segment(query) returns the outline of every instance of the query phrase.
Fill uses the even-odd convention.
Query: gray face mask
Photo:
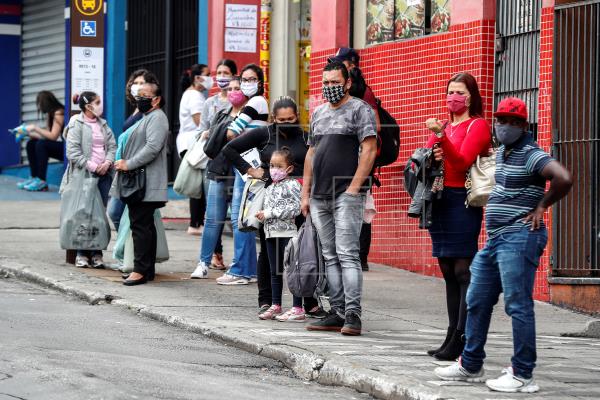
[[[523,128],[519,126],[515,126],[507,124],[495,124],[495,128],[496,136],[499,142],[504,145],[511,145],[517,141],[521,138],[524,132]]]

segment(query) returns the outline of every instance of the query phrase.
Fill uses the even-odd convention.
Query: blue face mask
[[[517,141],[521,138],[524,132],[523,128],[519,126],[515,126],[508,124],[495,124],[495,128],[496,136],[499,142],[504,145],[511,145]]]

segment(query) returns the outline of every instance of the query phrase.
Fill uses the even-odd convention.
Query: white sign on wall
[[[71,60],[71,94],[80,94],[84,91],[92,91],[102,96],[103,92],[103,72],[104,48],[98,47],[72,47]]]
[[[256,29],[258,22],[257,17],[258,10],[256,5],[230,4],[226,4],[225,17],[225,28],[237,28]]]
[[[244,29],[226,28],[225,33],[225,52],[241,52],[256,53],[256,44],[257,38],[255,29]]]

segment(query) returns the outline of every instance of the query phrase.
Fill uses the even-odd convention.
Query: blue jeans
[[[532,296],[536,270],[541,256],[546,245],[548,236],[545,228],[531,232],[526,226],[519,231],[501,234],[488,240],[485,247],[476,255],[471,265],[471,280],[467,295],[466,344],[461,358],[462,366],[469,371],[475,372],[480,370],[486,355],[484,350],[494,305],[497,303],[500,293],[504,291],[505,312],[512,318],[513,348],[512,366],[515,375],[527,379],[531,378],[536,360],[536,341],[534,304]]]
[[[233,261],[228,273],[234,276],[248,278],[256,277],[257,268],[256,236],[255,232],[240,232],[238,229],[238,220],[244,187],[245,183],[239,172],[235,169],[235,176],[232,200],[231,218],[234,234],[234,256]]]
[[[361,300],[363,279],[359,253],[360,253],[360,235],[363,219],[365,195],[352,195],[344,193],[333,199],[310,199],[310,214],[314,225],[318,233],[322,248],[328,282],[329,302],[333,310],[337,312],[340,317],[344,318],[346,313],[351,311],[361,316]]]
[[[206,179],[208,186],[206,191],[207,195],[206,213],[199,257],[199,261],[203,261],[206,265],[210,265],[213,254],[219,245],[226,217],[228,205],[228,197],[227,193],[228,187],[227,182],[223,180],[216,181]]]
[[[126,204],[121,201],[119,197],[111,197],[108,203],[107,211],[109,217],[113,223],[114,226],[117,231],[119,230],[120,221],[125,209]]]
[[[98,176],[99,180],[98,181],[98,189],[99,189],[103,204],[106,208],[108,200],[109,193],[112,183],[112,177],[110,173],[103,176]],[[78,256],[85,256],[90,257],[97,254],[102,255],[102,250],[78,250],[77,253]]]

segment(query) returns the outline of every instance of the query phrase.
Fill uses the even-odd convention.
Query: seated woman
[[[30,178],[17,184],[18,188],[30,191],[46,191],[48,187],[46,179],[49,158],[53,158],[63,162],[64,158],[64,147],[61,135],[64,124],[64,107],[50,91],[42,91],[38,93],[36,101],[38,112],[47,116],[45,128],[34,124],[29,124],[26,128],[30,139],[27,143],[26,148],[30,171]]]

